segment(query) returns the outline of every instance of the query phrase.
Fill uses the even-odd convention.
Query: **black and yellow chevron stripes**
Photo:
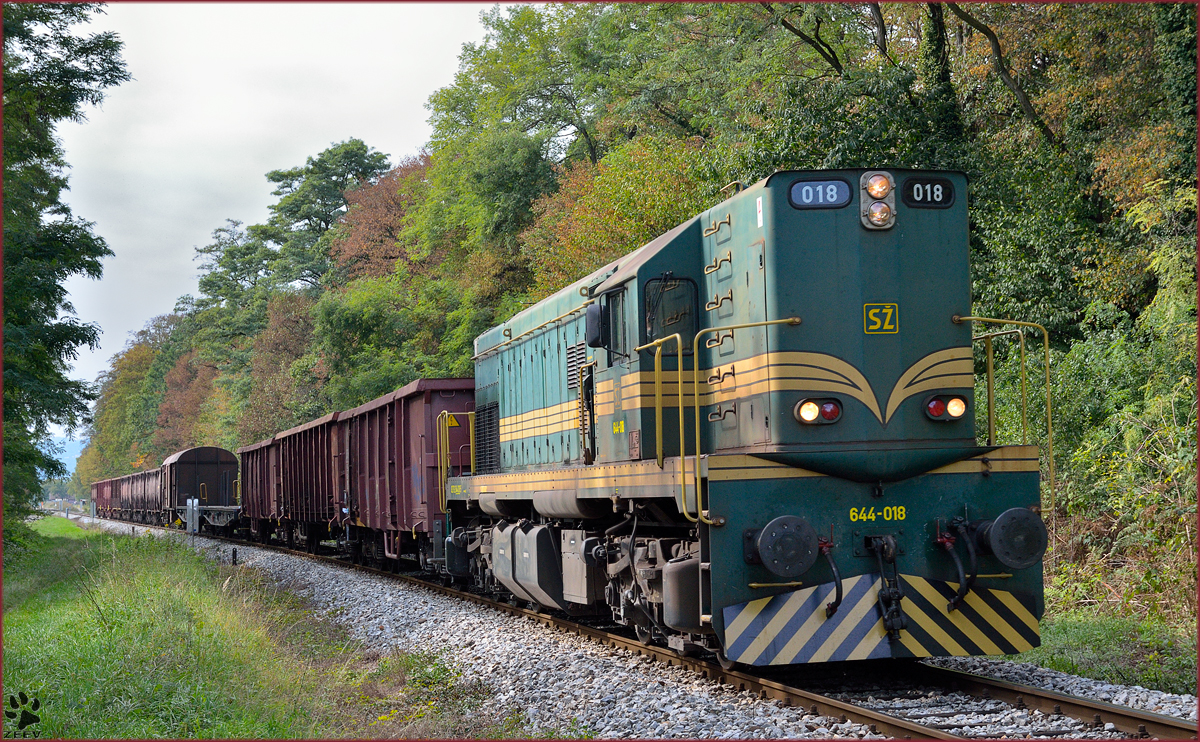
[[[905,596],[901,606],[908,619],[908,630],[901,633],[901,640],[914,656],[953,656],[1011,654],[1026,651],[1040,644],[1038,621],[1034,614],[1034,605],[1031,597],[1000,590],[973,588],[956,611],[947,611],[948,603],[958,589],[959,584],[906,575],[902,575]]]
[[[888,641],[878,609],[879,574],[869,573],[842,580],[843,601],[834,616],[826,617],[826,605],[834,599],[834,583],[825,583],[724,608],[726,655],[729,659],[751,665],[771,665],[899,657],[962,656],[989,654],[1015,654],[1040,644],[1033,596],[986,588],[972,588],[961,607],[953,612],[946,610],[959,585],[912,575],[901,575],[905,596],[901,604],[909,624],[896,641]]]

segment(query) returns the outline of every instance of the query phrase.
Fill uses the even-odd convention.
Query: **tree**
[[[571,150],[594,163],[603,155],[603,143],[596,127],[606,100],[604,82],[615,61],[596,47],[595,24],[612,10],[602,5],[560,5],[540,9],[526,6],[496,7],[480,16],[487,33],[482,44],[464,44],[454,84],[433,94],[428,104],[434,129],[432,145],[437,149],[497,127],[518,131],[545,145],[552,156],[559,157]]]
[[[701,150],[701,141],[661,139],[645,135],[611,150],[595,167],[585,160],[566,166],[559,191],[536,200],[533,209],[538,220],[521,235],[522,248],[534,269],[536,296],[546,296],[648,242],[705,209],[716,200],[714,189],[703,181],[694,167]]]
[[[65,476],[65,467],[51,455],[47,441],[52,424],[72,428],[87,420],[88,402],[95,398],[91,385],[68,378],[69,365],[81,345],[96,346],[99,328],[75,318],[63,283],[72,275],[101,276],[101,259],[111,253],[103,239],[94,233],[92,224],[74,216],[60,198],[67,187],[66,165],[54,128],[60,120],[84,121],[86,106],[101,102],[104,90],[130,78],[121,57],[121,41],[111,32],[76,37],[72,30],[102,11],[95,4],[7,4],[3,6],[4,126],[4,266],[3,503],[8,522],[6,539],[39,498],[41,479]]]
[[[379,276],[391,273],[398,259],[410,257],[416,245],[404,233],[412,210],[422,202],[426,184],[424,176],[429,165],[428,153],[422,152],[419,156],[407,158],[375,182],[347,192],[348,210],[341,218],[331,238],[332,256],[351,279],[367,275]]]
[[[139,393],[155,356],[155,351],[147,342],[131,342],[110,360],[110,368],[100,375],[100,392],[89,432],[88,443],[81,455],[76,467],[84,484],[88,485],[98,480],[140,471],[154,465],[154,456],[135,438],[135,427],[131,422]]]
[[[174,367],[165,377],[166,391],[159,406],[158,427],[154,435],[154,442],[159,449],[172,452],[212,442],[203,440],[198,431],[205,413],[205,406],[213,392],[213,382],[217,375],[217,369],[199,358],[194,350],[178,358]]]
[[[281,292],[269,300],[267,327],[254,338],[250,373],[254,391],[237,423],[238,441],[244,444],[255,442],[306,421],[308,395],[301,394],[301,387],[292,371],[292,365],[307,352],[313,336],[312,299],[302,294]],[[310,417],[320,416],[318,412]]]
[[[268,172],[267,179],[278,186],[272,194],[281,198],[270,207],[271,216],[266,225],[255,226],[249,229],[251,238],[273,246],[278,252],[270,265],[276,281],[283,284],[298,283],[315,288],[321,286],[331,267],[329,230],[347,209],[346,192],[373,181],[389,169],[386,155],[373,150],[360,140],[350,139],[322,151],[316,158],[308,157],[304,166]]]

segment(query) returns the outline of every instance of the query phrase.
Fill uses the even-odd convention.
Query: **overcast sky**
[[[133,79],[109,91],[103,106],[89,110],[87,123],[60,125],[59,132],[71,170],[67,200],[76,215],[91,221],[116,255],[106,260],[101,281],[74,279],[67,284],[78,316],[102,327],[101,348],[81,351],[72,376],[93,381],[130,335],[152,317],[172,310],[178,297],[196,291],[198,267],[193,248],[209,243],[212,231],[231,218],[250,224],[264,222],[274,198],[264,175],[270,170],[298,166],[334,143],[355,137],[387,155],[393,163],[419,149],[430,133],[424,104],[432,92],[452,82],[462,44],[483,39],[479,13],[491,4],[273,3],[116,3],[90,25],[89,31],[114,30],[125,43],[124,56]]]

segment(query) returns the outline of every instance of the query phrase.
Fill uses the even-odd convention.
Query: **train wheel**
[[[647,627],[635,624],[634,628],[637,639],[642,645],[650,645],[652,642],[652,631]]]

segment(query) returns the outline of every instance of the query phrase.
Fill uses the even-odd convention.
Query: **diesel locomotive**
[[[966,177],[959,172],[892,170],[779,171],[639,248],[477,337],[470,463],[444,445],[439,451],[448,534],[436,557],[445,571],[521,600],[578,615],[604,615],[633,628],[643,641],[664,643],[681,652],[713,650],[724,663],[787,664],[861,659],[1016,653],[1038,645],[1046,529],[1041,518],[1039,450],[1029,445],[978,445],[975,427],[973,325],[1000,321],[971,317]],[[441,433],[461,417],[446,413]]]
[[[859,169],[777,172],[648,243],[487,331],[474,341],[475,379],[422,379],[352,410],[336,412],[242,449],[236,504],[244,534],[312,549],[333,542],[353,559],[394,568],[404,559],[504,599],[626,625],[643,641],[668,645],[681,653],[714,652],[723,664],[776,665],[866,659],[1018,653],[1038,645],[1046,530],[1042,520],[1039,449],[995,441],[991,375],[994,338],[1018,340],[1024,364],[1025,330],[1038,329],[1047,355],[1046,331],[1035,324],[971,316],[966,176],[959,172]],[[110,517],[167,521],[181,504],[165,464],[144,506],[101,508]],[[987,380],[987,434],[976,434],[976,345]],[[97,482],[98,504],[114,484]]]

